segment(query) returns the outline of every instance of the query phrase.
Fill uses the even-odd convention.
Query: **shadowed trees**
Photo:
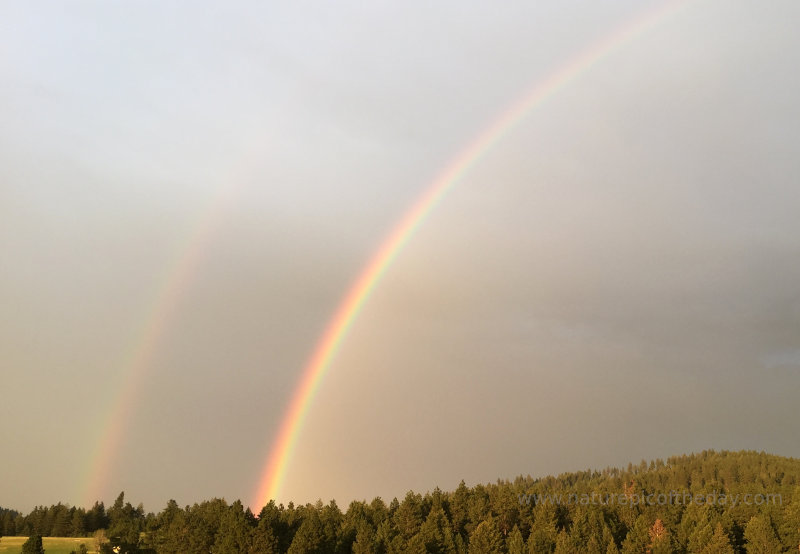
[[[37,534],[32,535],[23,543],[21,551],[22,554],[44,554],[44,550],[43,546],[42,537]]]

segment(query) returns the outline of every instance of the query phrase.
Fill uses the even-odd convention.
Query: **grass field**
[[[73,551],[77,551],[80,544],[83,543],[88,547],[90,553],[96,552],[94,549],[95,541],[93,537],[76,538],[70,537],[43,537],[43,546],[46,554],[68,554]],[[27,540],[27,537],[2,537],[0,540],[0,554],[20,554],[23,543]]]

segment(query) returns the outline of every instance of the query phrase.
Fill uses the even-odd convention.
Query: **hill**
[[[453,491],[408,492],[403,499],[352,502],[343,512],[334,501],[301,506],[268,504],[256,516],[238,501],[229,504],[219,498],[180,508],[173,500],[158,514],[145,514],[142,505],[135,508],[120,495],[108,511],[100,502],[88,511],[59,505],[49,508],[38,508],[26,516],[17,515],[5,534],[51,533],[59,520],[64,526],[71,512],[76,531],[90,533],[103,526],[111,539],[106,548],[117,546],[121,552],[185,553],[190,552],[369,552],[524,553],[702,552],[715,553],[797,551],[800,544],[800,460],[755,452],[705,452],[613,468],[535,478],[528,476],[469,487],[463,482]]]

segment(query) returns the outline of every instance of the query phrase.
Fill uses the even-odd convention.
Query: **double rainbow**
[[[296,387],[262,471],[258,486],[250,505],[256,512],[271,499],[278,496],[308,411],[330,365],[362,307],[396,257],[426,218],[444,197],[475,164],[502,138],[530,113],[603,58],[642,34],[679,9],[688,0],[670,0],[659,7],[631,20],[581,52],[535,86],[503,112],[461,151],[433,181],[382,243],[344,297],[311,356]],[[87,506],[102,495],[109,479],[118,447],[124,435],[142,385],[151,369],[153,358],[178,309],[182,291],[202,261],[205,245],[223,217],[225,210],[219,208],[230,200],[233,193],[228,190],[213,202],[183,242],[175,261],[169,268],[147,312],[142,330],[133,343],[119,379],[117,393],[109,396],[108,416],[93,450],[83,490],[83,503]]]

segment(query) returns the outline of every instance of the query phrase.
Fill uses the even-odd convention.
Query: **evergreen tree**
[[[796,551],[800,537],[800,461],[751,452],[717,453],[712,451],[618,469],[578,472],[540,479],[524,478],[469,488],[462,482],[452,494],[436,489],[424,496],[409,491],[402,503],[394,499],[388,507],[379,497],[371,502],[353,502],[344,515],[335,503],[299,506],[267,504],[257,518],[238,501],[229,506],[224,500],[215,499],[182,509],[173,500],[157,515],[145,514],[143,506],[132,507],[121,492],[108,512],[100,502],[87,512],[60,504],[36,507],[27,515],[0,509],[0,534],[98,534],[97,552],[112,552],[113,547],[121,547],[121,552],[143,552],[164,554],[307,552],[377,554],[445,552],[459,554],[470,552],[618,554],[620,549],[625,553],[696,552],[703,554]],[[689,504],[648,505],[594,504],[562,499],[619,493],[638,496],[683,488],[693,495],[724,489],[728,495],[777,493],[792,500],[778,504]],[[536,495],[534,503],[525,502],[518,494]],[[111,544],[101,531],[108,528]]]
[[[625,539],[622,544],[622,554],[639,554],[646,551],[650,541],[649,532],[650,526],[645,515],[639,515],[635,521],[633,526],[629,531]]]
[[[334,552],[338,552],[343,551],[350,552],[352,547],[352,537],[340,535],[340,530],[342,526],[343,516],[335,500],[331,500],[327,505],[323,506],[320,500],[315,508],[319,515],[323,530],[324,540],[324,547],[327,551]]]
[[[583,551],[587,554],[604,554],[607,552],[607,548],[604,544],[601,538],[596,535],[591,535]],[[573,542],[574,545],[574,539]]]
[[[500,554],[503,552],[504,542],[503,537],[497,526],[495,519],[491,517],[480,522],[473,533],[469,536],[468,554]]]
[[[450,510],[450,519],[454,534],[465,536],[467,532],[465,528],[468,522],[468,506],[470,493],[463,480],[462,480],[454,492],[450,496],[449,506]]]
[[[52,526],[47,536],[65,537],[70,535],[72,530],[71,525],[71,517],[69,509],[60,503],[52,507]]]
[[[701,554],[734,554],[735,552],[726,533],[725,533],[721,523],[717,523],[710,541],[700,550],[697,551]]]
[[[393,516],[394,524],[401,535],[406,541],[418,533],[424,517],[422,499],[420,495],[409,491],[404,500],[398,507]]]
[[[489,494],[484,486],[479,484],[475,486],[469,497],[467,508],[468,510],[468,521],[466,529],[470,537],[480,523],[488,519],[491,515],[491,507]]]
[[[157,551],[164,554],[180,554],[182,545],[186,544],[188,532],[188,528],[187,515],[177,504],[174,500],[169,500],[167,507],[156,517],[156,529],[153,542]]]
[[[575,548],[566,529],[562,529],[558,534],[557,538],[555,543],[554,554],[580,554]]]
[[[555,550],[558,531],[553,520],[548,521],[543,518],[538,518],[535,522],[527,541],[527,550],[529,554],[550,554]]]
[[[324,530],[317,511],[312,509],[308,511],[296,533],[288,550],[288,554],[304,554],[319,553],[321,554],[326,552],[326,539]]]
[[[250,549],[252,541],[252,530],[248,524],[242,504],[237,499],[229,508],[222,518],[215,536],[215,541],[211,551],[214,554],[238,554],[248,552]]]
[[[21,554],[44,554],[44,550],[42,542],[42,536],[35,534],[30,536],[22,546]]]
[[[800,485],[794,487],[789,505],[785,511],[785,516],[780,527],[780,535],[783,545],[790,550],[800,551]]]
[[[86,535],[85,514],[83,509],[76,509],[73,513],[70,526],[71,530],[71,536],[80,537]]]
[[[509,485],[500,485],[491,488],[490,495],[490,502],[491,510],[495,517],[498,528],[505,538],[513,527],[518,524],[520,509],[520,504],[518,496]]]
[[[506,538],[506,547],[508,554],[526,554],[525,546],[522,534],[517,525],[515,525],[512,530]]]
[[[455,553],[455,546],[454,539],[450,525],[446,515],[441,506],[431,510],[425,521],[422,525],[419,532],[414,538],[421,547],[423,552],[432,553],[451,554]]]
[[[86,532],[93,533],[100,529],[104,529],[108,527],[108,520],[104,504],[101,502],[95,502],[92,508],[86,513]]]
[[[281,504],[280,509],[275,503],[273,499],[268,504],[263,507],[258,517],[258,528],[263,526],[270,529],[271,533],[278,542],[278,550],[286,553],[292,541],[293,531],[288,521],[286,511]]]
[[[353,542],[352,549],[353,554],[376,554],[377,550],[375,542],[375,534],[373,531],[371,526],[365,522],[362,522],[357,529],[355,541]]]
[[[694,529],[689,536],[687,542],[689,551],[694,552],[700,552],[710,544],[712,540],[714,532],[710,521],[701,521]]]
[[[387,518],[379,524],[374,537],[374,544],[377,552],[381,553],[386,552],[401,552],[400,546],[394,547],[402,543],[402,537],[399,536],[396,529],[392,523],[391,519]]]
[[[124,501],[124,492],[120,492],[113,506],[108,512],[109,523],[108,534],[113,547],[117,547],[121,553],[130,552],[136,552],[138,549],[140,534],[143,528],[144,518],[144,508],[140,505],[135,509],[131,504]]]
[[[266,520],[259,520],[257,527],[253,531],[251,544],[249,554],[276,554],[281,552],[278,539],[274,534],[272,528]]]
[[[749,521],[745,528],[744,537],[747,543],[747,550],[748,554],[767,554],[781,551],[782,547],[769,518],[766,516],[753,516]]]

